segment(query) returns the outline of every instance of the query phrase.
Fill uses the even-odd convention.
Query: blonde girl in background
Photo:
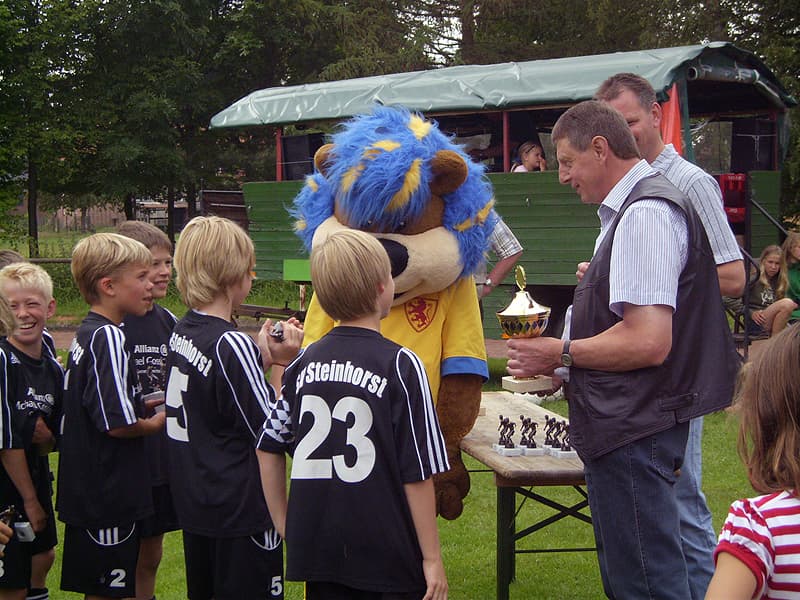
[[[542,146],[534,141],[525,141],[519,147],[517,153],[517,159],[512,166],[511,172],[515,173],[524,172],[543,171],[547,169],[546,160]]]
[[[786,325],[800,319],[800,282],[800,233],[792,231],[787,236],[782,245],[782,253],[780,270],[782,275],[786,277],[787,284],[786,291],[787,302],[783,303],[782,310],[776,312],[772,327],[773,332],[781,331]]]
[[[783,251],[781,247],[776,245],[768,245],[762,252],[759,259],[759,277],[752,286],[748,299],[749,313],[746,320],[749,335],[774,335],[784,328],[791,312],[797,308],[797,304],[792,300],[785,297],[789,286],[787,270],[782,268],[783,256]],[[743,312],[743,304],[741,299],[726,299],[726,307],[739,312]]]

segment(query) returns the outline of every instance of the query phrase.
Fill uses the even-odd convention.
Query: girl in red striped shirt
[[[800,502],[796,490],[800,489],[800,326],[790,326],[775,337],[745,372],[738,406],[741,416],[739,452],[747,468],[749,479],[755,490],[764,495],[733,502],[714,553],[716,569],[705,600],[731,600],[757,598],[784,599],[800,597]]]

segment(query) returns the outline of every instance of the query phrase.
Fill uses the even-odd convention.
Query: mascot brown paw
[[[437,511],[443,518],[450,520],[457,518],[463,510],[463,499],[468,494],[470,487],[469,475],[461,458],[460,447],[461,441],[473,427],[479,411],[482,380],[476,375],[453,375],[442,378],[437,407],[437,413],[447,449],[450,470],[435,477],[434,481],[436,489]]]
[[[448,520],[453,520],[459,517],[463,510],[463,500],[467,495],[470,489],[470,477],[458,451],[453,457],[448,453],[451,470],[434,476],[437,514]]]

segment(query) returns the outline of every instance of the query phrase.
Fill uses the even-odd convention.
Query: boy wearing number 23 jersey
[[[236,331],[230,315],[249,293],[255,258],[252,242],[244,231],[233,222],[217,217],[196,217],[185,227],[176,246],[174,263],[177,273],[177,286],[190,311],[176,325],[168,343],[166,405],[170,487],[180,527],[183,531],[188,597],[192,600],[262,600],[283,598],[283,550],[281,540],[272,526],[260,484],[255,445],[263,422],[274,399],[274,391],[264,378],[264,369],[281,356],[265,347],[262,352],[248,334]],[[296,354],[302,337],[299,333],[294,344],[285,343],[288,349],[284,364]]]
[[[285,370],[281,397],[265,423],[258,450],[265,496],[274,522],[287,541],[287,580],[306,581],[306,599],[410,600],[447,598],[447,584],[440,552],[435,514],[432,475],[449,469],[445,447],[437,419],[425,370],[417,355],[380,335],[380,322],[391,306],[394,289],[388,257],[377,239],[361,231],[348,230],[334,234],[314,248],[311,257],[312,280],[319,303],[340,324],[320,340],[308,346]],[[287,506],[285,485],[285,452],[292,454],[291,488]]]

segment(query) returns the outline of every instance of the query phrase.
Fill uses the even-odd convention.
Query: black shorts
[[[57,545],[57,532],[56,519],[51,506],[49,511],[45,508],[47,512],[47,521],[45,527],[42,531],[36,533],[36,538],[30,543],[31,553],[33,555],[47,551],[53,548]]]
[[[272,528],[258,536],[248,536],[232,538],[217,538],[183,532],[183,539],[188,595],[189,600],[207,600],[213,598],[217,600],[279,600],[284,597],[283,562],[283,549],[281,539]]]
[[[31,575],[31,542],[20,542],[15,534],[11,539],[4,549],[4,556],[0,558],[0,589],[26,589],[29,587]]]
[[[326,582],[307,582],[305,585],[305,600],[419,600],[425,596],[425,590],[418,592],[380,592],[360,590],[336,583]]]
[[[170,490],[168,484],[153,487],[152,494],[154,510],[154,514],[139,521],[140,529],[140,538],[146,538],[161,535],[167,532],[179,530],[179,526]]]
[[[40,473],[35,482],[36,494],[40,504],[47,517],[45,528],[41,531],[36,533],[35,539],[28,544],[31,556],[54,548],[57,544],[57,529],[55,513],[54,514],[52,499],[52,475],[48,470],[43,473]],[[29,520],[23,509],[21,520]],[[22,506],[21,499],[18,506]]]
[[[83,528],[65,525],[62,565],[61,589],[91,595],[118,598],[135,597],[136,569],[139,551],[139,532],[136,523],[101,529],[88,530]]]

